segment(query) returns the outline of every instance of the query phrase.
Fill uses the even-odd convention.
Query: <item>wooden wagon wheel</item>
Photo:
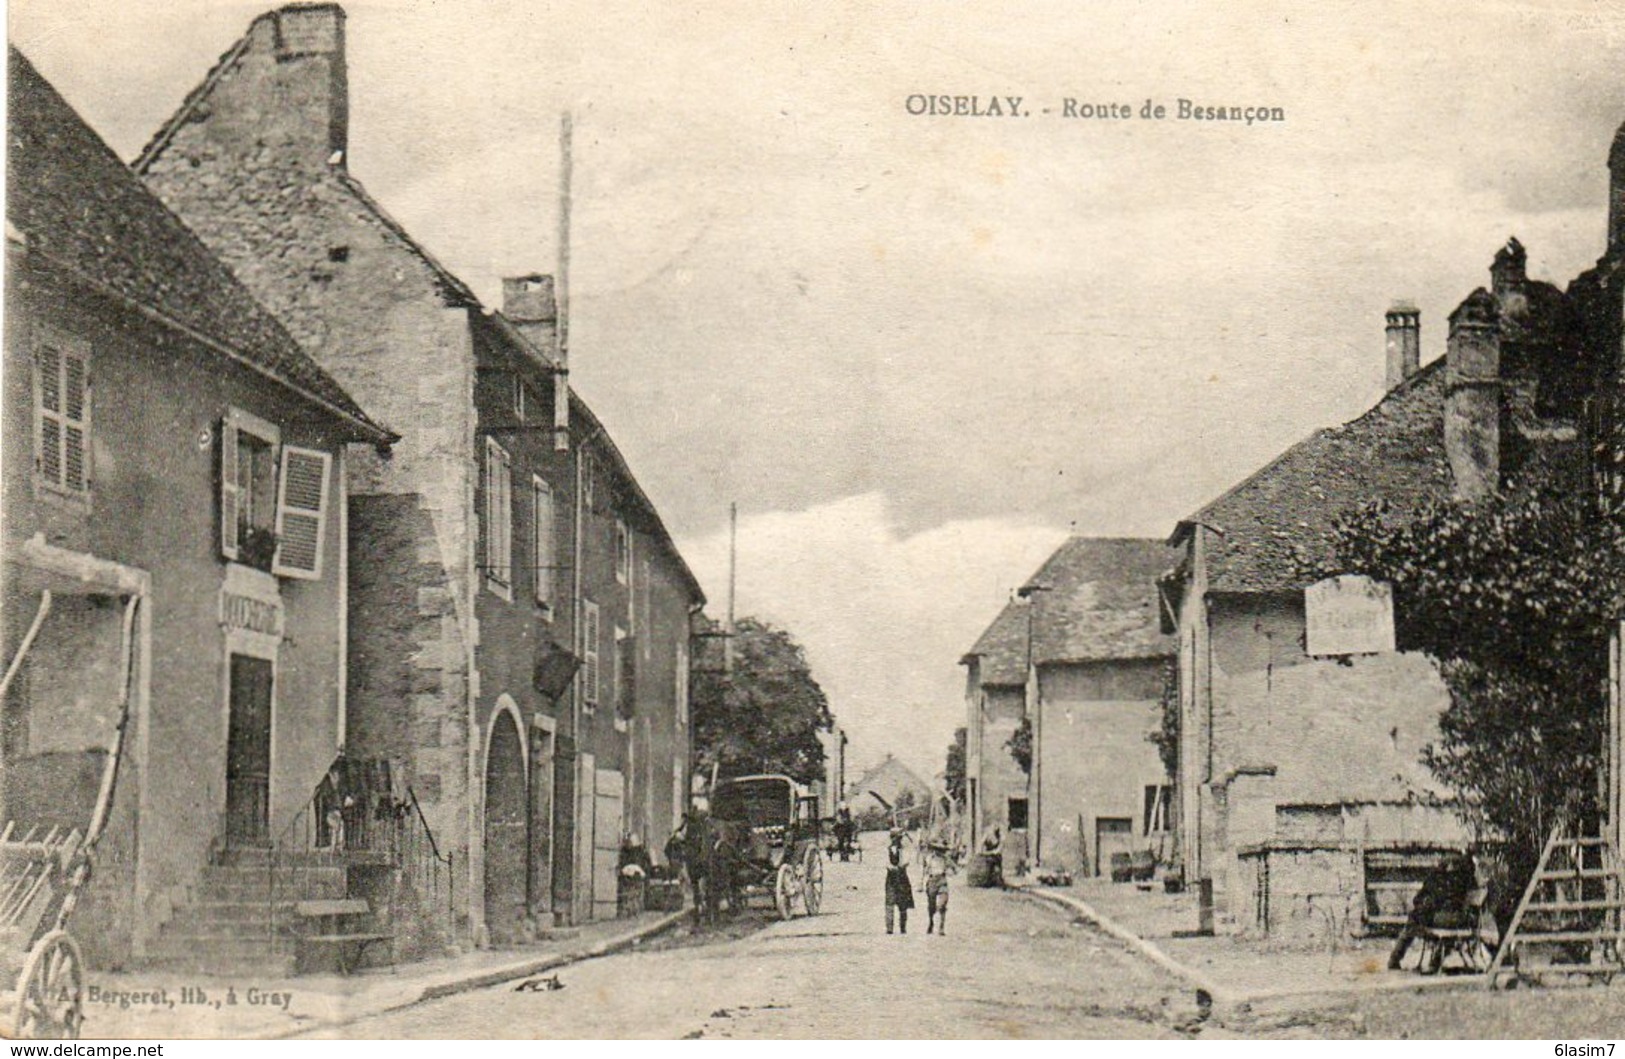
[[[775,904],[781,919],[788,920],[793,916],[793,902],[796,895],[796,885],[795,870],[787,860],[779,866],[775,880],[774,892]]]
[[[824,885],[823,855],[817,845],[808,845],[803,872],[803,903],[808,916],[817,915],[820,907]]]
[[[83,1021],[84,965],[77,942],[64,930],[52,930],[32,947],[19,979],[14,1024],[17,1037],[23,1039],[77,1039]]]

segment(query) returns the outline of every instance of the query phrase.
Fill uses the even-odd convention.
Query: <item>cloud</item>
[[[841,725],[849,732],[853,768],[894,754],[925,778],[940,772],[954,727],[963,723],[963,670],[956,664],[1017,586],[1022,583],[1066,536],[1052,528],[1010,517],[952,521],[909,536],[899,529],[882,494],[864,493],[798,510],[740,514],[737,614],[757,616],[786,629],[800,641]],[[708,612],[720,617],[726,609],[728,536],[726,530],[679,544],[712,600]]]

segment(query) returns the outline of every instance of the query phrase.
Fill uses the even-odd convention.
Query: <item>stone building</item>
[[[1609,247],[1600,263],[1564,289],[1527,276],[1525,249],[1513,238],[1493,256],[1489,286],[1471,293],[1452,313],[1445,356],[1421,365],[1418,310],[1399,305],[1387,315],[1388,392],[1373,409],[1347,424],[1319,431],[1178,525],[1171,541],[1183,556],[1163,585],[1179,640],[1180,727],[1179,828],[1183,868],[1190,880],[1211,880],[1219,920],[1240,929],[1310,931],[1371,928],[1400,922],[1417,873],[1438,851],[1471,841],[1446,795],[1419,761],[1450,698],[1430,659],[1394,648],[1392,604],[1376,585],[1354,624],[1387,622],[1386,643],[1366,626],[1349,646],[1316,646],[1312,638],[1318,613],[1350,625],[1350,610],[1331,615],[1315,573],[1333,565],[1333,526],[1341,514],[1378,500],[1397,521],[1441,500],[1476,501],[1538,487],[1577,492],[1591,487],[1588,447],[1598,451],[1599,481],[1607,482],[1612,450],[1597,427],[1611,384],[1616,392],[1625,245],[1625,154],[1616,142]]]
[[[510,939],[536,928],[614,914],[617,851],[630,834],[659,850],[686,802],[688,779],[688,628],[703,595],[655,509],[606,431],[571,385],[551,279],[537,274],[505,280],[503,311],[486,306],[374,200],[349,170],[345,13],[334,4],[292,4],[257,17],[141,153],[133,168],[237,273],[324,367],[354,392],[410,429],[390,457],[358,464],[349,507],[353,548],[368,559],[352,572],[349,753],[388,761],[410,788],[438,842],[457,864],[455,931],[463,940]]]
[[[86,831],[116,737],[121,687],[128,680],[130,712],[107,831],[97,853],[88,897],[73,923],[93,966],[115,968],[147,960],[244,960],[266,973],[280,955],[267,946],[239,949],[221,889],[238,883],[236,858],[256,856],[295,818],[345,740],[350,711],[345,676],[350,565],[345,500],[354,452],[385,451],[397,438],[368,416],[178,219],[157,200],[17,51],[8,55],[9,107],[3,446],[4,657],[8,666],[29,645],[6,690],[0,748],[0,816],[20,835],[34,825]],[[126,678],[120,643],[133,655]]]
[[[1043,564],[962,661],[968,668],[967,739],[967,788],[974,773],[975,796],[967,795],[967,810],[979,835],[996,824],[1006,830],[1007,863],[1022,859],[1075,872],[1106,874],[1113,855],[1149,851],[1165,860],[1171,855],[1172,787],[1151,734],[1159,728],[1165,675],[1173,653],[1172,640],[1162,632],[1156,581],[1173,559],[1160,540],[1071,537]],[[1032,762],[1030,779],[1015,765],[1007,744],[1023,718],[1030,718]]]
[[[1006,863],[1012,867],[1029,859],[1028,835],[1030,819],[1029,776],[1010,752],[1010,743],[1026,716],[1027,650],[1030,601],[1012,599],[959,662],[966,667],[966,802],[967,838],[979,844],[996,827],[1000,829]]]

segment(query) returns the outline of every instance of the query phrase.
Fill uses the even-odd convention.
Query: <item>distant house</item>
[[[1417,875],[1440,851],[1470,842],[1449,795],[1419,761],[1450,698],[1432,662],[1418,653],[1394,650],[1392,604],[1377,585],[1355,590],[1315,578],[1334,563],[1333,530],[1338,517],[1372,500],[1384,503],[1391,519],[1402,520],[1433,501],[1482,499],[1539,485],[1575,491],[1589,487],[1586,415],[1619,351],[1621,230],[1616,230],[1604,263],[1563,290],[1527,276],[1525,250],[1514,238],[1494,256],[1489,287],[1476,290],[1452,313],[1446,355],[1422,366],[1418,310],[1398,305],[1387,315],[1388,392],[1369,412],[1341,426],[1320,430],[1179,524],[1171,541],[1183,554],[1164,586],[1180,649],[1180,849],[1187,878],[1211,881],[1219,921],[1249,931],[1372,929],[1401,922]],[[1316,626],[1337,628],[1345,639],[1311,640]],[[1387,623],[1386,642],[1370,633]],[[1327,600],[1342,592],[1335,614]],[[1624,187],[1616,177],[1616,210]]]
[[[1170,565],[1170,554],[1160,540],[1077,537],[1065,541],[1019,591],[1025,601],[1009,604],[963,661],[968,670],[967,747],[975,746],[976,798],[967,807],[980,835],[996,824],[1006,829],[1006,856],[1077,872],[1105,874],[1114,855],[1146,850],[1171,855],[1172,788],[1152,735],[1161,722],[1160,705],[1173,652],[1172,640],[1162,632],[1156,580]],[[1013,764],[1007,743],[1023,717],[1030,719],[1032,758],[1030,782]]]
[[[231,857],[260,854],[298,815],[347,736],[345,628],[351,555],[345,513],[353,443],[387,450],[397,437],[373,420],[176,216],[153,196],[20,53],[8,53],[8,161],[3,419],[3,655],[7,665],[32,643],[6,689],[0,740],[0,816],[23,834],[31,826],[86,830],[115,736],[128,645],[130,713],[108,826],[73,926],[93,966],[108,968],[158,961],[188,964],[233,956],[220,942],[242,915],[222,886],[265,897],[266,868],[242,869]],[[283,973],[288,954],[269,943],[263,915],[255,915],[256,942],[234,954],[258,973]],[[209,916],[185,915],[196,897],[207,904]]]
[[[881,807],[881,803],[871,795],[877,795],[892,807],[914,806],[923,807],[930,805],[932,794],[930,786],[899,760],[888,753],[883,761],[864,772],[847,790],[847,801],[855,816]]]
[[[336,4],[290,4],[257,17],[144,149],[133,168],[240,276],[335,377],[410,430],[390,458],[359,466],[350,501],[349,535],[368,561],[351,574],[350,756],[385,762],[428,820],[439,850],[454,862],[453,941],[503,942],[543,927],[616,914],[619,847],[632,834],[659,851],[687,804],[689,781],[689,622],[704,597],[654,506],[602,424],[568,381],[568,351],[551,277],[535,274],[505,279],[502,310],[486,306],[371,197],[349,169],[345,15]]]

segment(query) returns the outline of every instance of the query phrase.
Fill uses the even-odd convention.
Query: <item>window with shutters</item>
[[[483,485],[484,503],[483,522],[484,560],[483,565],[486,584],[496,594],[505,599],[512,599],[512,491],[511,456],[493,439],[487,438]]]
[[[280,439],[278,427],[241,409],[232,408],[222,417],[219,438],[220,532],[221,553],[227,558],[270,572],[277,547],[277,461]]]
[[[554,539],[555,519],[552,493],[548,483],[538,476],[533,476],[532,483],[533,507],[533,532],[534,590],[536,602],[550,612],[553,601],[554,568],[556,564]]]
[[[590,600],[583,600],[583,634],[581,679],[582,699],[585,706],[589,710],[596,706],[599,698],[600,614],[598,605]]]
[[[329,453],[287,445],[283,447],[276,521],[276,549],[272,572],[280,576],[316,580],[321,578],[326,525],[329,502],[332,457]]]
[[[91,410],[89,344],[83,341],[44,331],[35,349],[34,389],[36,468],[39,481],[48,488],[79,498],[87,498],[90,487],[90,434]]]

